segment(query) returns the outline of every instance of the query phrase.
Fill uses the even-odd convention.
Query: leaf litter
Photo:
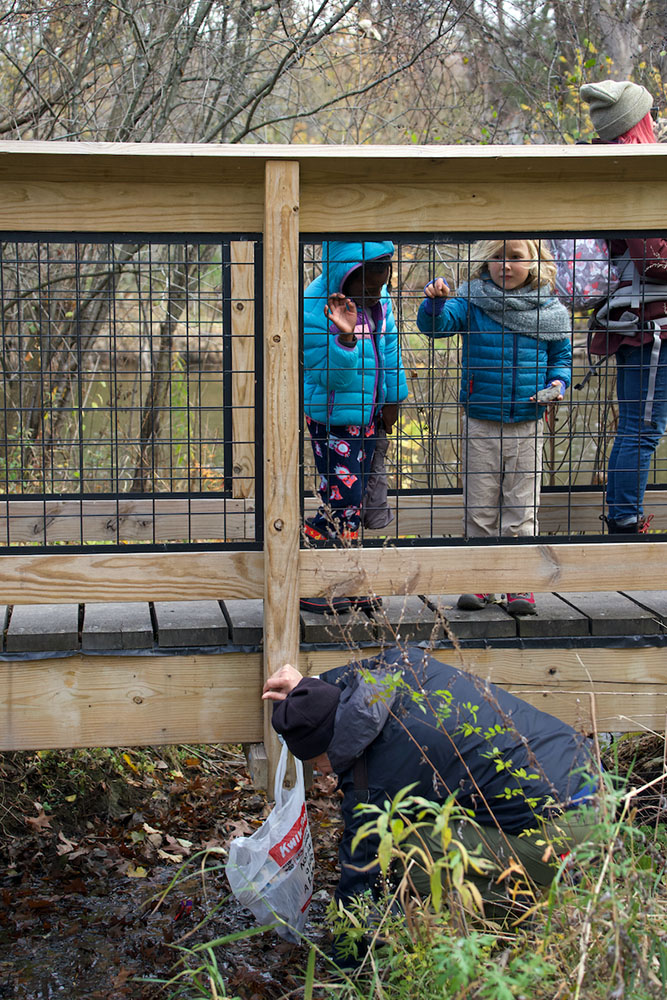
[[[82,793],[63,795],[58,806],[49,810],[44,801],[39,768],[24,766],[30,755],[0,755],[0,780],[4,786],[0,817],[4,861],[0,884],[0,1000],[43,1000],[60,997],[70,1000],[154,1000],[170,995],[156,981],[169,978],[179,957],[178,946],[191,947],[254,926],[252,915],[231,897],[224,872],[227,845],[234,836],[251,834],[262,822],[271,808],[265,796],[251,785],[243,755],[234,748],[212,748],[207,748],[208,758],[187,757],[174,769],[160,761],[144,771],[128,753],[122,755],[128,771],[100,781],[96,796]],[[230,995],[247,1000],[276,1000],[301,986],[308,949],[288,944],[269,931],[216,948],[216,958]],[[308,938],[326,947],[325,909],[337,880],[337,844],[340,831],[339,801],[328,780],[316,777],[307,802],[318,860]],[[119,780],[126,784],[124,789],[111,788]],[[128,806],[109,808],[109,802]]]

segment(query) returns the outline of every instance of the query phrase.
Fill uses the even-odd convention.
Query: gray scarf
[[[457,297],[467,299],[499,324],[505,329],[538,339],[547,340],[560,340],[569,338],[571,331],[571,321],[567,310],[556,298],[546,285],[536,288],[525,286],[509,291],[505,290],[498,286],[489,278],[476,278],[462,284],[456,293]]]

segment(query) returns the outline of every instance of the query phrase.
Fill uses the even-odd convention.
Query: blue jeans
[[[618,427],[608,464],[606,497],[610,519],[639,519],[643,513],[643,499],[652,458],[667,426],[667,340],[662,340],[655,383],[653,407],[650,423],[645,422],[645,407],[650,375],[651,343],[636,347],[622,347],[616,352],[617,390],[619,413]]]

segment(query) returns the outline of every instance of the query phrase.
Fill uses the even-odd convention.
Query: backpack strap
[[[662,330],[667,327],[667,316],[658,320],[653,321],[655,326],[649,366],[649,376],[647,390],[647,394],[644,408],[643,423],[652,424],[652,415],[655,393],[655,388],[662,344]]]

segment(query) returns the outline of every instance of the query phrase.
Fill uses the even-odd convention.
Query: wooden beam
[[[645,645],[634,648],[607,648],[603,647],[579,648],[532,648],[436,649],[430,651],[435,658],[469,671],[503,687],[527,686],[532,689],[563,689],[586,693],[607,688],[621,692],[630,690],[667,691],[667,676],[665,672],[665,647]],[[336,649],[300,651],[299,670],[312,676],[345,664],[355,658],[375,657],[382,651],[380,646],[370,648]]]
[[[302,550],[300,557],[300,591],[302,595],[333,596],[364,593],[391,594],[430,594],[437,593],[530,591],[534,592],[608,590],[612,580],[615,590],[635,590],[640,580],[644,589],[663,589],[665,582],[665,549],[661,543],[635,539],[628,542],[621,536],[614,536],[615,540],[604,543],[523,544],[513,545],[498,543],[481,546],[453,546],[335,550]]]
[[[45,545],[59,541],[80,542],[161,542],[254,540],[254,499],[231,499],[215,493],[210,498],[184,496],[144,499],[127,495],[115,500],[45,500],[22,499],[0,501],[0,544],[15,545],[23,542]]]
[[[232,491],[234,497],[253,497],[255,490],[255,355],[255,319],[254,246],[251,242],[232,241],[231,250],[232,382],[232,430],[233,470]]]
[[[255,529],[255,503],[252,495],[232,500],[223,496],[195,497],[184,496],[146,499],[124,496],[118,500],[45,500],[20,499],[0,501],[0,542],[8,546],[26,542],[44,545],[59,541],[79,542],[178,541],[253,541]],[[406,495],[389,499],[396,517],[388,529],[364,530],[364,535],[370,537],[460,537],[462,516],[461,494],[437,495]],[[601,533],[600,514],[603,508],[603,493],[594,491],[562,493],[543,493],[539,516],[541,530],[546,534],[589,533]],[[653,513],[652,530],[667,531],[667,490],[654,490],[647,492],[647,504]],[[234,451],[244,476],[250,472],[255,445],[251,444]],[[307,495],[304,502],[306,517],[317,509],[318,500]],[[240,492],[247,480],[243,479],[235,486]]]
[[[15,750],[107,746],[158,745],[196,742],[231,743],[262,740],[261,689],[262,685],[261,654],[230,653],[194,656],[75,656],[59,659],[0,662],[0,750]]]
[[[0,501],[0,543],[11,546],[24,542],[46,545],[58,541],[81,542],[122,541],[254,541],[255,503],[252,495],[232,500],[223,496],[195,497],[184,496],[144,499],[124,496],[118,500],[43,500],[21,499]],[[461,494],[443,495],[392,496],[390,503],[396,516],[388,529],[364,530],[364,535],[370,537],[460,537],[462,516]],[[539,516],[541,530],[546,534],[589,533],[601,533],[600,514],[603,508],[603,495],[600,491],[560,492],[543,493]],[[667,531],[667,490],[652,490],[647,493],[647,504],[654,515],[651,527],[653,531]],[[250,471],[254,448],[252,444],[235,452],[244,476]],[[307,495],[304,502],[306,517],[317,509],[318,500]],[[235,488],[245,488],[243,478]]]
[[[264,283],[264,488],[265,575],[264,580],[264,678],[268,677],[286,663],[296,663],[299,649],[299,601],[298,578],[300,523],[299,494],[299,283],[299,170],[297,162],[279,161],[266,163],[264,244],[265,258]],[[264,740],[268,761],[269,782],[273,780],[279,752],[277,737],[271,726],[271,703],[266,702],[264,718]]]
[[[664,672],[665,650],[661,647],[647,647],[639,649],[496,649],[474,650],[435,649],[430,651],[434,658],[469,671],[510,691],[540,709],[586,731],[593,727],[591,697],[595,698],[597,726],[599,732],[653,731],[663,734],[667,708],[667,683]],[[363,649],[310,651],[300,653],[299,669],[305,674],[316,675],[358,659],[371,658],[381,653],[380,647]]]
[[[254,551],[240,552],[190,550],[181,552],[95,552],[78,554],[10,555],[2,557],[2,571],[0,579],[0,604],[43,604],[84,602],[180,601],[233,598],[260,598],[263,592],[263,553]]]
[[[663,146],[448,146],[392,147],[64,143],[4,141],[0,143],[0,228],[21,231],[134,231],[233,232],[261,230],[263,219],[263,165],[292,162],[301,175],[300,229],[305,232],[476,230],[523,231],[540,229],[598,231],[602,221],[605,228],[656,229],[667,226],[667,149]]]
[[[103,746],[139,746],[194,742],[256,742],[262,739],[263,730],[261,653],[229,653],[221,655],[151,656],[76,655],[59,659],[0,661],[0,751]],[[487,677],[539,708],[587,731],[591,726],[591,692],[595,695],[598,730],[615,732],[645,730],[663,732],[667,700],[663,649],[583,650],[579,652],[585,669],[578,662],[574,650],[477,650],[464,652],[465,666],[483,678]],[[301,652],[298,664],[304,673],[319,673],[352,659],[376,655],[378,648],[353,651],[339,650]],[[455,650],[433,650],[435,658],[460,666]],[[592,682],[584,675],[589,671],[595,675],[608,674],[607,680],[597,678]],[[627,683],[622,680],[624,668],[630,671]],[[558,674],[548,672],[555,663]],[[640,679],[645,666],[647,681]]]

